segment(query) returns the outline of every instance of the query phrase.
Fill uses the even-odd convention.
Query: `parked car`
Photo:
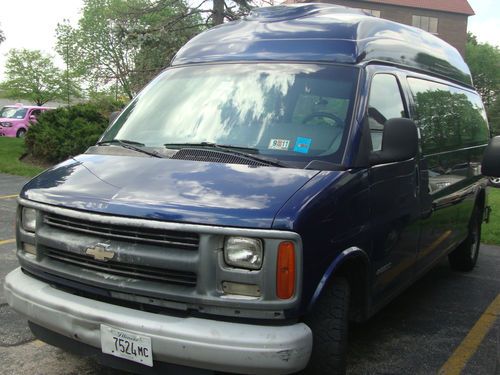
[[[44,111],[54,109],[50,107],[36,106],[24,106],[21,104],[5,106],[0,110],[0,136],[15,137],[21,138],[24,137],[30,126],[37,121],[37,117]]]
[[[360,11],[323,4],[305,4],[258,9],[244,20],[221,25],[196,36],[179,51],[169,67],[155,79],[117,116],[95,147],[48,170],[24,186],[18,200],[17,251],[20,267],[5,278],[5,295],[11,307],[27,316],[34,335],[42,340],[130,371],[181,371],[178,366],[243,374],[289,374],[307,367],[310,374],[343,374],[349,320],[365,321],[447,255],[453,269],[471,271],[478,259],[481,225],[489,211],[485,175],[500,177],[499,140],[489,144],[489,131],[481,98],[473,88],[469,69],[458,52],[440,39],[419,29],[372,17]]]

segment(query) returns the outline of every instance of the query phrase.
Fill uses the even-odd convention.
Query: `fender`
[[[489,218],[491,210],[491,208],[488,203],[488,191],[486,190],[487,182],[483,183],[485,184],[480,184],[475,193],[474,201],[475,206],[481,204],[482,207],[478,207],[483,210],[482,211],[482,220],[487,223],[489,222]]]
[[[480,204],[484,207],[479,207],[483,209],[483,219],[488,216],[485,210],[489,210],[487,209],[488,203],[488,194],[486,188],[487,184],[486,179],[483,179],[476,182],[474,188],[474,206]],[[483,195],[483,197],[480,196]]]
[[[357,247],[353,246],[346,249],[339,254],[331,263],[325,272],[319,283],[307,308],[308,313],[311,310],[321,294],[325,286],[331,278],[334,273],[348,260],[356,258],[361,258],[364,263],[366,267],[367,273],[367,281],[368,279],[368,273],[370,261],[367,253],[363,250]]]

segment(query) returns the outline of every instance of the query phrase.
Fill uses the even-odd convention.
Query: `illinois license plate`
[[[102,352],[108,354],[152,367],[153,365],[151,338],[126,331],[110,327],[105,325],[100,325],[101,337],[101,344]]]

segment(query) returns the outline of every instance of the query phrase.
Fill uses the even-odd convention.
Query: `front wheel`
[[[16,137],[19,138],[24,138],[24,137],[26,134],[26,129],[19,129],[16,134]]]
[[[350,299],[350,287],[348,281],[343,278],[334,278],[326,288],[305,322],[311,328],[313,335],[313,351],[308,366],[304,372],[305,374],[320,375],[318,374],[339,375],[345,374],[346,368],[346,355],[348,331],[348,318]]]
[[[469,225],[469,233],[467,237],[461,245],[451,253],[449,255],[449,262],[452,268],[459,271],[471,271],[477,263],[479,252],[481,234],[482,212],[477,205],[474,209]]]

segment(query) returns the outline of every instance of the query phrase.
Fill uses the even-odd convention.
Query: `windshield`
[[[25,108],[5,107],[4,106],[0,112],[0,117],[3,118],[22,119],[26,116],[27,109]]]
[[[138,142],[150,147],[182,147],[183,142],[189,144],[206,142],[251,149],[256,153],[282,159],[295,160],[325,159],[337,163],[342,159],[343,149],[350,122],[358,70],[354,67],[307,64],[290,64],[262,63],[258,64],[230,64],[195,66],[168,69],[158,77],[135,98],[103,136],[102,141],[121,139]]]

